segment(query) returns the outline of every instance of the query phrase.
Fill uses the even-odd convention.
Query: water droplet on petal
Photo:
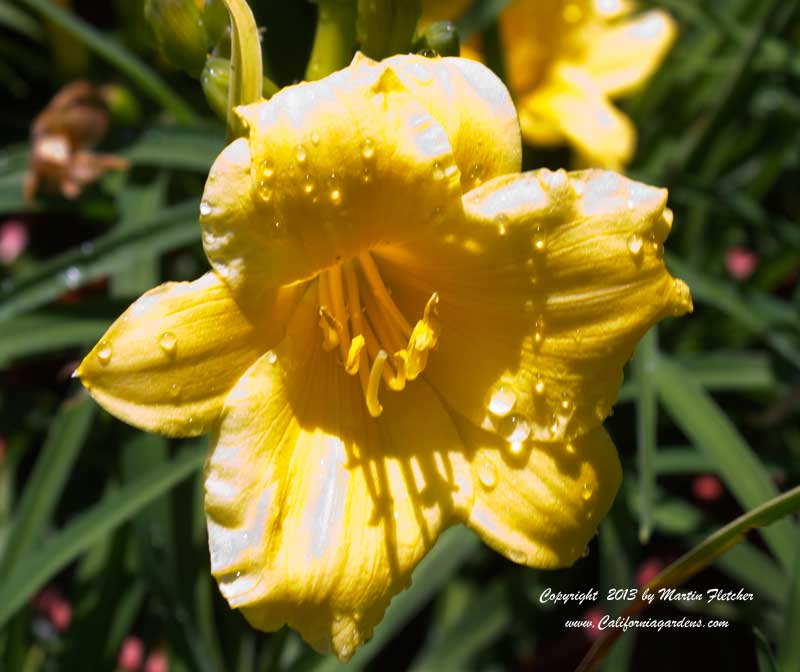
[[[534,388],[535,392],[539,395],[543,394],[545,389],[545,384],[542,377],[542,373],[537,373],[536,377],[537,381]]]
[[[438,161],[433,164],[433,178],[436,180],[442,180],[444,177],[444,170]]]
[[[329,198],[331,202],[335,205],[340,205],[342,198],[341,189],[335,188],[330,191]]]
[[[627,248],[632,257],[639,257],[643,250],[644,242],[641,236],[635,233],[628,237],[627,244]]]
[[[375,154],[375,149],[374,142],[369,138],[365,138],[362,143],[361,148],[361,154],[364,160],[368,160],[372,159]]]
[[[487,459],[482,462],[478,470],[478,475],[480,483],[488,490],[493,489],[497,483],[497,472],[495,466]]]
[[[166,354],[171,355],[175,352],[177,344],[177,338],[173,332],[167,331],[161,334],[159,338],[159,346]]]
[[[200,212],[201,216],[207,216],[211,214],[212,210],[211,205],[205,200],[200,203]]]
[[[104,340],[100,342],[100,347],[97,352],[97,357],[101,364],[105,366],[109,363],[112,357],[112,347],[109,341]]]
[[[507,232],[508,219],[507,215],[501,213],[496,217],[496,221],[499,235],[504,236]]]
[[[313,178],[310,174],[306,174],[304,177],[303,191],[308,195],[311,195],[314,191],[316,187],[315,182]]]
[[[590,500],[594,494],[592,489],[588,485],[584,484],[582,489],[581,496],[584,501]]]
[[[320,136],[318,132],[316,130],[312,132],[311,136],[311,140],[314,145],[315,145],[319,144],[320,140]]]
[[[516,402],[516,396],[511,386],[503,384],[492,395],[488,405],[489,412],[498,417],[504,417],[512,410]]]
[[[301,144],[296,147],[295,154],[296,159],[299,164],[305,164],[307,157],[307,152],[304,146]]]
[[[572,401],[568,398],[566,393],[562,393],[561,407],[564,412],[568,412],[572,407]]]
[[[277,360],[277,356],[275,352],[273,351],[268,351],[267,356],[267,360],[269,364],[275,364]]]
[[[181,389],[176,383],[172,383],[170,387],[170,396],[174,399],[178,399],[181,393]]]
[[[504,419],[500,427],[500,431],[504,438],[510,443],[523,442],[529,438],[531,430],[530,425],[525,417],[518,415],[512,415]]]
[[[541,226],[537,226],[534,233],[532,240],[532,247],[535,253],[542,253],[546,251],[547,244],[546,235],[544,231]]]

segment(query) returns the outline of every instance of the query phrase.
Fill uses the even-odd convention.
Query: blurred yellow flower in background
[[[621,169],[630,161],[635,150],[636,132],[632,122],[610,102],[643,86],[658,68],[674,41],[676,30],[673,18],[658,9],[635,14],[636,3],[626,0],[515,0],[499,15],[499,25],[507,80],[518,107],[523,138],[528,143],[541,146],[556,146],[567,143],[575,148],[579,165]],[[470,3],[464,0],[427,0],[426,21],[458,17]],[[464,55],[473,56],[471,42]]]
[[[268,100],[237,108],[249,134],[226,147],[210,170],[200,210],[203,244],[213,270],[192,283],[168,283],[145,294],[122,314],[76,372],[95,398],[113,414],[143,429],[179,436],[213,432],[206,470],[206,502],[212,570],[226,599],[258,629],[274,630],[287,623],[316,648],[346,659],[369,637],[392,597],[409,584],[412,570],[447,526],[463,522],[512,561],[545,568],[568,566],[580,557],[617,492],[621,471],[615,448],[601,424],[617,398],[624,365],[647,328],[663,317],[691,311],[689,289],[669,275],[663,261],[663,244],[672,223],[665,192],[605,171],[520,173],[521,147],[517,117],[508,90],[488,69],[473,60],[397,56],[378,63],[358,55],[351,66],[319,81],[288,87]]]

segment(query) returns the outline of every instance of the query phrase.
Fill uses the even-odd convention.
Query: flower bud
[[[200,76],[201,85],[209,105],[212,110],[220,119],[225,120],[227,116],[228,102],[228,89],[230,77],[230,59],[213,56],[209,56]],[[269,98],[279,89],[272,81],[265,77],[262,86],[262,94],[264,98]]]
[[[202,18],[207,32],[208,41],[208,45],[213,48],[221,39],[230,25],[230,20],[228,12],[222,0],[205,0]]]
[[[208,50],[208,40],[206,30],[200,10],[194,0],[145,0],[145,15],[151,26],[164,56],[172,63],[194,76],[199,75],[203,68]]]
[[[419,38],[415,44],[416,51],[424,53],[431,52],[441,56],[459,56],[460,50],[460,40],[456,26],[451,21],[441,21],[430,24]]]
[[[228,90],[230,75],[230,60],[212,56],[207,59],[200,78],[202,88],[209,106],[216,115],[223,120],[227,118]]]

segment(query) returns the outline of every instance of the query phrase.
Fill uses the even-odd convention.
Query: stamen
[[[346,361],[351,347],[347,310],[344,297],[342,274],[341,265],[337,265],[322,274],[327,276],[332,305],[333,313],[342,326],[342,330],[340,333],[340,351],[343,359]]]
[[[358,376],[368,411],[372,417],[379,417],[383,410],[379,397],[381,381],[392,391],[403,390],[407,382],[419,376],[426,367],[430,350],[437,346],[440,329],[437,313],[439,298],[437,293],[432,294],[425,307],[422,318],[412,328],[394,301],[369,253],[364,253],[357,258],[329,268],[319,275],[319,310],[324,349],[329,351],[339,346],[346,373]]]
[[[360,334],[351,341],[348,354],[346,359],[345,370],[350,375],[354,375],[358,372],[361,353],[365,345],[365,341],[363,335]]]
[[[384,366],[388,357],[387,353],[383,350],[380,350],[377,355],[374,361],[370,372],[367,391],[365,396],[367,408],[372,417],[378,417],[382,414],[383,408],[378,399],[378,395],[380,383],[383,373]]]
[[[323,332],[323,349],[326,351],[331,351],[339,345],[340,339],[339,335],[342,330],[342,326],[330,312],[327,307],[323,305],[319,309],[320,318],[319,325]]]
[[[402,330],[405,337],[408,338],[412,330],[410,325],[406,319],[397,307],[387,289],[372,258],[369,253],[364,253],[358,257],[368,283],[380,305],[384,308]]]

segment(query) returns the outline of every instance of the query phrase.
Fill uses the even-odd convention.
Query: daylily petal
[[[632,92],[643,85],[654,74],[672,45],[677,32],[674,20],[666,12],[654,10],[639,15],[625,21],[604,26],[593,32],[581,65],[591,74],[595,83],[607,96],[614,97]]]
[[[193,282],[166,283],[147,292],[129,307],[85,358],[76,373],[95,399],[111,413],[129,423],[146,430],[173,436],[194,436],[208,431],[218,417],[227,394],[242,374],[270,347],[280,341],[292,303],[293,290],[281,290],[264,308],[268,318],[258,326],[245,318],[226,285],[212,272]]]
[[[622,380],[622,369],[644,332],[664,316],[682,314],[692,309],[687,285],[669,275],[663,261],[663,243],[670,229],[672,213],[665,209],[666,190],[653,188],[605,171],[559,172],[542,171],[497,178],[464,196],[467,220],[449,233],[432,237],[428,244],[381,250],[376,257],[393,298],[403,312],[419,311],[432,290],[438,293],[439,348],[431,353],[424,376],[455,411],[472,422],[507,439],[508,443],[535,441],[566,442],[595,429],[610,412]]]
[[[578,151],[586,157],[586,162],[590,165],[617,169],[629,162],[635,149],[636,132],[630,120],[611,104],[590,73],[574,66],[560,66],[546,82],[520,101],[520,121],[523,137],[529,141],[541,143],[543,139],[541,127],[545,129],[559,128],[563,138],[575,146]]]
[[[529,445],[515,453],[509,452],[507,444],[465,422],[461,428],[468,444],[481,446],[471,457],[475,486],[474,503],[465,522],[480,534],[484,541],[513,561],[539,568],[553,568],[569,566],[580,557],[612,503],[620,485],[622,474],[616,449],[605,430],[600,427],[569,444],[555,443],[538,443]]]
[[[465,192],[483,182],[500,175],[517,172],[521,169],[521,142],[518,118],[512,99],[502,81],[489,69],[480,63],[462,58],[427,58],[420,56],[404,55],[390,58],[384,62],[398,74],[406,87],[443,126],[450,141],[456,163],[460,167],[462,188]]]
[[[592,18],[592,0],[573,0],[568,4],[561,0],[515,0],[500,13],[498,25],[504,49],[506,73],[510,88],[518,97],[535,89],[547,75],[553,63],[568,61],[580,56],[584,48],[583,34],[579,28]]]
[[[318,81],[287,87],[268,100],[237,110],[249,127],[249,139],[233,142],[216,161],[207,180],[201,222],[206,253],[214,268],[231,285],[238,297],[249,302],[264,289],[308,278],[340,260],[347,259],[377,243],[394,243],[418,238],[460,209],[460,177],[445,130],[412,96],[391,68],[358,55],[351,66]]]
[[[212,570],[226,599],[257,628],[270,631],[287,623],[320,651],[332,650],[344,660],[370,635],[392,596],[408,585],[412,570],[459,510],[465,511],[471,499],[471,481],[455,428],[426,382],[411,381],[402,394],[385,395],[383,416],[376,421],[367,414],[357,379],[347,375],[334,353],[323,351],[318,333],[316,293],[311,290],[293,318],[283,345],[262,358],[243,376],[227,400],[206,469],[206,497]]]

